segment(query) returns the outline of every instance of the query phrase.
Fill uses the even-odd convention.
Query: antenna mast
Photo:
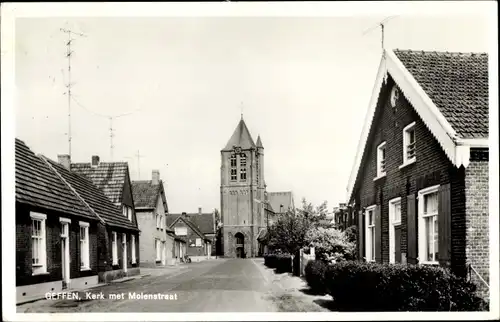
[[[67,48],[66,57],[68,60],[68,81],[66,85],[67,89],[68,89],[66,93],[68,96],[68,134],[67,132],[68,138],[68,153],[71,158],[71,142],[72,138],[71,133],[71,105],[72,93],[71,88],[72,90],[71,75],[71,57],[73,52],[71,48],[72,41],[76,39],[71,37],[73,35],[81,37],[86,37],[86,35],[79,33],[74,32],[70,29],[60,28],[60,31],[65,33],[69,36],[66,44]]]
[[[138,180],[140,180],[140,158],[145,156],[141,155],[140,156],[139,150],[137,150],[137,154],[135,155],[137,158],[138,175]]]
[[[385,32],[384,28],[386,23],[390,20],[398,16],[391,16],[389,17],[388,17],[379,22],[377,25],[372,27],[368,29],[363,32],[363,36],[375,29],[379,27],[381,28],[381,47],[383,55],[385,54],[384,49],[384,32]]]

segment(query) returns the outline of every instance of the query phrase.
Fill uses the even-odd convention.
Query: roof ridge
[[[74,188],[74,187],[67,182],[62,176],[53,166],[48,160],[45,156],[42,155],[41,158],[57,176],[63,181],[66,186],[70,188],[70,189],[85,206],[102,222],[100,223],[106,224],[106,223],[101,216],[96,213],[95,211]],[[53,162],[55,161],[50,160]]]
[[[488,53],[486,52],[475,52],[469,51],[471,52],[459,51],[454,51],[434,50],[423,50],[403,49],[396,49],[398,48],[392,50],[395,52],[399,52],[418,53],[424,53],[428,54],[432,53],[439,54],[460,55],[488,55]]]

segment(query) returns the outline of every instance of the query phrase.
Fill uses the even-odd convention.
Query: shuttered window
[[[439,259],[439,231],[438,218],[439,214],[438,209],[439,186],[433,186],[419,191],[419,208],[418,237],[419,241],[418,245],[419,249],[419,263],[437,264]]]
[[[408,241],[407,250],[407,260],[409,264],[418,264],[417,243],[417,223],[416,208],[415,195],[407,195],[407,237]]]

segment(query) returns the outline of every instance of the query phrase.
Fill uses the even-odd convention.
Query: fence
[[[308,262],[312,260],[315,260],[316,256],[315,255],[315,250],[313,246],[311,249],[310,247],[310,254],[305,254],[303,249],[300,250],[300,257],[299,255],[300,261],[300,276],[305,276],[305,268]]]

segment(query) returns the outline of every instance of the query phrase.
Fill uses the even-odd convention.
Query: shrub
[[[329,262],[336,262],[344,260],[352,260],[356,250],[356,245],[353,243],[348,241],[345,234],[339,230],[332,228],[327,228],[320,227],[309,230],[306,236],[306,239],[310,247],[315,247],[316,259],[323,260]]]
[[[276,272],[281,273],[288,272],[292,273],[292,259],[291,255],[287,254],[280,254],[276,255],[276,264],[275,269],[276,267]]]
[[[475,294],[475,285],[452,274],[448,271],[440,267],[423,265],[419,266],[396,264],[382,264],[346,261],[328,267],[325,278],[327,288],[335,303],[336,308],[341,311],[477,311],[483,309],[484,301]]]
[[[350,226],[344,231],[347,241],[355,244],[357,240],[357,226],[355,225],[351,225],[353,226]]]
[[[292,260],[291,255],[287,254],[269,254],[265,256],[264,257],[264,263],[267,267],[271,268],[275,268],[277,272],[281,273],[286,272],[292,272]]]
[[[305,278],[309,287],[314,293],[319,294],[325,294],[326,292],[325,282],[326,272],[329,265],[323,261],[319,260],[311,260],[306,264],[305,271]]]

